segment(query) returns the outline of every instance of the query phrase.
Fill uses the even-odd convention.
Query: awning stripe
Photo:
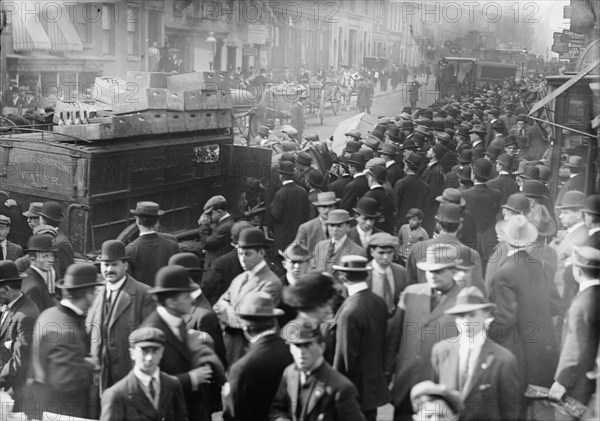
[[[61,13],[60,18],[55,21],[48,21],[48,34],[50,38],[52,46],[50,51],[53,52],[76,51],[83,52],[83,45],[76,29],[70,21],[69,14],[63,3],[57,2],[56,6],[60,8]]]
[[[51,47],[51,42],[45,30],[40,21],[36,19],[36,15],[31,13],[26,13],[24,16],[18,15],[11,16],[13,44],[13,49],[15,52],[26,51],[48,51]]]

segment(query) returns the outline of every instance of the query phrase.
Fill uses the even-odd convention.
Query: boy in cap
[[[444,385],[436,384],[429,380],[417,384],[412,388],[410,396],[412,405],[415,409],[415,414],[412,419],[415,421],[426,421],[430,420],[441,421],[450,421],[457,420],[462,414],[462,404],[458,393]]]
[[[431,360],[434,381],[459,392],[463,407],[461,419],[467,421],[504,420],[520,420],[520,405],[521,397],[519,393],[520,381],[517,363],[515,358],[510,351],[488,339],[486,330],[492,315],[495,305],[488,302],[477,287],[466,287],[459,292],[454,306],[444,312],[449,315],[454,316],[460,329],[460,336],[436,343],[433,348]]]
[[[353,384],[344,376],[332,368],[325,360],[323,356],[326,345],[322,335],[319,322],[309,318],[297,318],[283,327],[281,334],[289,346],[294,362],[285,369],[271,407],[271,419],[278,421],[293,419],[304,421],[326,419],[350,421],[366,421],[358,401],[358,394]]]
[[[21,246],[7,240],[7,237],[10,231],[11,221],[10,217],[0,214],[0,260],[9,260],[14,261],[19,258],[23,256],[23,250]]]
[[[198,221],[200,237],[203,249],[205,254],[204,261],[204,270],[208,270],[213,266],[216,259],[230,251],[232,247],[230,243],[231,229],[234,223],[233,218],[227,210],[227,200],[221,195],[211,197],[205,204],[202,215]]]
[[[401,226],[398,233],[398,238],[400,242],[399,252],[399,256],[402,264],[405,265],[409,257],[412,253],[414,245],[419,242],[429,240],[429,235],[421,225],[424,218],[423,212],[417,208],[410,208],[405,217],[408,218],[408,223]]]
[[[135,329],[129,336],[129,350],[130,358],[133,362],[133,368],[126,377],[105,391],[102,397],[102,411],[100,419],[104,421],[132,420],[149,421],[159,419],[167,421],[189,420],[185,404],[182,387],[178,379],[161,371],[159,365],[163,356],[166,339],[164,333],[159,329],[152,327]]]

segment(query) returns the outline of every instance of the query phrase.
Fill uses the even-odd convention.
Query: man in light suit
[[[587,377],[587,373],[599,368],[594,366],[600,335],[600,250],[587,246],[582,247],[574,247],[571,259],[573,275],[575,280],[579,286],[579,292],[575,297],[569,309],[565,320],[562,349],[554,378],[554,382],[550,390],[550,397],[560,401],[565,394],[582,403],[589,402],[595,386],[595,381]]]
[[[357,223],[354,227],[350,228],[347,235],[352,241],[366,250],[370,241],[370,238],[377,233],[382,232],[380,229],[375,228],[376,221],[381,217],[380,206],[379,202],[374,197],[362,197],[357,203],[356,207],[353,209]]]
[[[401,324],[402,334],[397,342],[392,345],[396,353],[395,378],[391,390],[394,408],[394,420],[411,421],[413,412],[409,394],[411,387],[422,381],[431,378],[431,364],[430,359],[431,351],[435,343],[458,335],[453,317],[443,313],[455,304],[456,297],[461,287],[455,282],[454,278],[461,267],[462,262],[456,248],[446,244],[433,244],[428,249],[424,260],[418,263],[418,268],[426,272],[427,282],[407,286],[401,295],[398,305],[401,316]]]
[[[318,217],[312,219],[300,225],[294,242],[303,245],[309,250],[313,250],[318,242],[328,239],[328,235],[326,221],[330,211],[335,210],[340,199],[336,198],[335,193],[330,191],[328,192],[319,193],[317,197],[317,201],[312,203],[316,207],[319,214]]]
[[[445,313],[456,317],[456,322],[460,329],[460,336],[436,343],[432,351],[433,380],[459,392],[463,405],[461,420],[469,421],[504,420],[508,421],[520,419],[520,405],[521,397],[519,391],[520,382],[518,367],[515,357],[505,348],[488,339],[485,327],[495,305],[487,302],[479,289],[475,287],[466,287],[458,294],[455,307],[448,309]]]
[[[130,358],[135,364],[127,376],[105,391],[102,397],[102,411],[100,419],[104,421],[118,421],[122,420],[141,421],[153,421],[158,419],[168,421],[188,421],[188,415],[184,399],[182,387],[177,378],[162,372],[159,367],[164,351],[166,340],[165,334],[159,329],[152,327],[147,327],[134,330],[129,336],[129,347]]]
[[[357,255],[366,257],[365,251],[348,237],[349,223],[351,219],[347,210],[334,210],[329,212],[326,222],[328,229],[330,239],[318,242],[314,249],[311,266],[313,269],[331,272],[333,265],[338,264],[343,256],[350,255]]]
[[[332,420],[357,421],[366,421],[358,403],[358,394],[353,384],[344,376],[332,368],[324,359],[325,341],[318,321],[303,316],[289,322],[282,330],[282,336],[289,345],[294,362],[285,369],[271,407],[271,419],[275,421],[300,420],[307,421]]]
[[[227,290],[219,299],[213,307],[224,327],[224,339],[228,364],[232,364],[245,354],[248,343],[242,329],[243,325],[236,313],[237,308],[248,293],[256,291],[265,291],[273,297],[274,306],[279,304],[283,287],[280,279],[270,269],[265,259],[265,248],[269,246],[262,230],[255,228],[249,228],[241,231],[238,243],[238,258],[245,272],[235,278]]]
[[[6,239],[10,231],[11,219],[7,216],[0,214],[0,260],[9,260],[14,261],[19,258],[23,256],[23,250],[21,246],[17,244],[11,242]]]
[[[388,315],[388,308],[385,301],[370,290],[367,281],[370,271],[367,267],[367,258],[360,256],[347,255],[341,258],[340,265],[333,265],[333,270],[338,271],[339,277],[348,291],[348,298],[343,302],[336,315],[336,345],[333,368],[353,382],[358,392],[361,409],[367,421],[375,421],[377,416],[377,408],[388,403],[390,399],[384,370],[385,344]]]
[[[100,260],[101,275],[106,282],[103,286],[99,288],[93,303],[87,314],[86,325],[88,333],[92,339],[90,354],[96,359],[100,367],[98,386],[98,398],[108,388],[126,376],[132,368],[132,361],[128,354],[128,349],[122,346],[123,337],[130,335],[156,307],[151,295],[147,292],[150,288],[127,274],[128,264],[124,243],[118,240],[107,240],[102,245]]]

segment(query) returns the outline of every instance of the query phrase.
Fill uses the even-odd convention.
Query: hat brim
[[[323,202],[315,201],[317,202],[312,202],[313,205],[318,207],[319,206],[328,206],[336,204],[340,202],[342,200],[338,198],[334,199],[336,200]]]
[[[336,225],[344,223],[348,223],[354,220],[355,218],[353,217],[349,217],[348,219],[341,221],[328,221],[330,220],[325,221],[325,225]]]
[[[268,318],[279,317],[285,314],[286,313],[282,310],[277,308],[274,308],[272,313],[246,313],[236,312],[236,315],[242,318],[252,319],[253,318]]]
[[[195,286],[191,286],[186,288],[182,287],[165,288],[163,287],[155,287],[148,290],[147,292],[153,294],[165,292],[191,292],[196,290],[198,288]]]
[[[293,171],[289,172],[287,171],[283,171],[279,169],[277,171],[282,174],[290,175],[294,175],[294,172]]]
[[[270,246],[273,241],[274,240],[269,239],[265,239],[265,243],[242,243],[238,242],[237,247],[240,248],[257,248],[255,247],[265,248],[270,247]]]
[[[472,311],[483,309],[492,308],[497,308],[496,304],[492,303],[484,303],[480,304],[462,304],[456,305],[445,311],[445,314],[449,314],[456,315],[468,313]]]
[[[442,195],[436,197],[436,201],[440,203],[443,203],[456,204],[456,203],[445,200]],[[461,195],[459,206],[465,206],[466,204],[466,200]]]
[[[539,233],[537,229],[533,224],[529,223],[527,225],[527,230],[523,238],[515,238],[507,235],[504,228],[507,222],[506,220],[499,220],[495,226],[495,230],[498,236],[504,241],[508,244],[514,247],[522,247],[528,244],[530,244],[537,240]]]
[[[24,274],[19,274],[19,277],[10,278],[6,278],[0,279],[0,283],[13,281],[17,281],[22,280],[28,276]]]
[[[32,212],[28,210],[28,211],[23,212],[22,215],[26,217],[39,217],[40,215],[38,213]]]
[[[472,134],[470,133],[475,133],[480,134],[487,135],[487,132],[486,131],[472,130],[471,130],[467,133]]]
[[[442,263],[416,262],[418,268],[424,271],[435,271],[447,268],[455,268],[460,269],[465,267],[461,266],[463,262],[460,258],[454,262]]]
[[[95,287],[103,285],[103,283],[101,282],[97,282],[89,283],[78,285],[65,285],[63,281],[59,282],[61,283],[56,284],[56,287],[63,290],[80,289],[84,288]]]
[[[64,220],[66,216],[62,215],[58,218],[60,219],[56,219],[54,216],[50,216],[46,214],[40,212],[36,215],[40,216],[44,216],[42,217],[49,219],[53,221],[60,222]]]
[[[583,211],[584,207],[584,205],[583,204],[577,205],[574,204],[570,205],[559,205],[555,207],[558,209],[579,209]]]
[[[600,209],[592,209],[584,207],[583,210],[584,213],[588,213],[598,215],[600,215]]]
[[[337,265],[333,265],[332,268],[333,270],[343,272],[349,272],[358,273],[362,272],[365,273],[370,271],[370,269],[366,267],[364,268],[350,268],[342,266]]]
[[[164,347],[165,345],[165,343],[163,342],[151,341],[141,341],[131,344],[132,346],[147,347]]]
[[[312,257],[312,255],[304,256],[292,256],[295,258],[291,258],[285,254],[286,253],[278,249],[278,254],[285,259],[287,259],[293,261],[309,261]]]
[[[166,211],[158,209],[156,213],[152,213],[144,211],[139,211],[136,209],[130,209],[130,214],[137,216],[160,216],[164,215],[165,212]]]
[[[475,168],[472,167],[472,172],[476,175],[486,180],[490,180],[493,178],[492,174],[490,174],[486,176],[484,175],[479,171]]]
[[[370,214],[360,210],[357,208],[353,208],[353,211],[358,214],[364,217],[373,218],[378,218],[382,216],[381,212],[377,212],[373,214]]]
[[[23,250],[25,254],[32,252],[47,253],[51,252],[54,253],[58,252],[56,248],[48,249],[31,248],[27,248]]]

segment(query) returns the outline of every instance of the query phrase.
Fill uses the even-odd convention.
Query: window
[[[92,25],[90,19],[86,18],[85,13],[81,8],[77,8],[74,6],[66,6],[69,7],[69,16],[74,16],[74,23],[78,34],[85,48],[86,47],[91,47],[92,39]]]
[[[127,27],[127,48],[129,56],[140,56],[140,35],[139,26],[140,28],[139,19],[139,7],[129,6],[127,8],[126,18],[125,16]]]
[[[115,38],[114,29],[115,13],[115,9],[114,5],[102,5],[102,30],[103,34],[102,45],[102,50],[103,54],[108,55],[115,55]]]

